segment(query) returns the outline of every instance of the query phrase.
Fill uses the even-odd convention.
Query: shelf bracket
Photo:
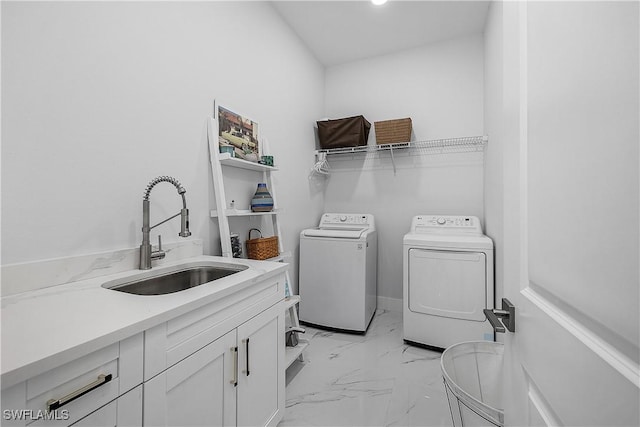
[[[394,176],[396,175],[396,167],[394,155],[393,150],[393,146],[390,146],[390,151],[392,163],[393,168]]]

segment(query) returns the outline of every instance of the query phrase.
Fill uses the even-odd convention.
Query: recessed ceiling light
[[[388,1],[386,0],[371,0],[374,5],[382,5],[386,3]]]

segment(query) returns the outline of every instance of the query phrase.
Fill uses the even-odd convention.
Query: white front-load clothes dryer
[[[494,261],[492,240],[483,234],[479,218],[472,216],[446,216],[420,215],[413,218],[410,231],[403,239],[403,324],[404,340],[411,343],[442,349],[459,342],[483,340],[494,341],[494,330],[484,316],[483,309],[494,309]]]
[[[365,333],[377,307],[377,236],[373,214],[354,214],[324,213],[317,228],[303,230],[300,235],[299,316],[300,321],[307,324],[331,329],[361,333]]]

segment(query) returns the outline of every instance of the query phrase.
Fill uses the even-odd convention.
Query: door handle
[[[235,347],[231,347],[231,350],[233,362],[233,377],[230,381],[231,384],[235,387],[237,387],[238,383],[238,348],[236,345]]]
[[[248,337],[245,341],[246,357],[246,371],[245,369],[246,376],[248,376],[250,375],[249,362],[249,339]]]
[[[495,332],[500,333],[505,333],[505,328],[511,332],[515,332],[515,307],[507,298],[502,298],[502,309],[484,309],[483,312],[491,324]]]

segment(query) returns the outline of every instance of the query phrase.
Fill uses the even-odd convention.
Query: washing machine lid
[[[303,231],[302,235],[306,237],[331,238],[354,239],[360,239],[369,229],[365,227],[351,228],[341,227],[343,228],[326,228],[308,229]]]
[[[366,238],[367,234],[375,231],[375,223],[373,215],[369,214],[337,213],[325,213],[321,218],[320,222],[317,228],[308,229],[301,232],[301,237],[324,238],[353,239],[359,239]]]
[[[404,236],[403,243],[405,246],[414,247],[440,249],[470,249],[475,250],[479,249],[486,250],[493,250],[493,243],[491,239],[484,235],[445,234],[408,233]]]

